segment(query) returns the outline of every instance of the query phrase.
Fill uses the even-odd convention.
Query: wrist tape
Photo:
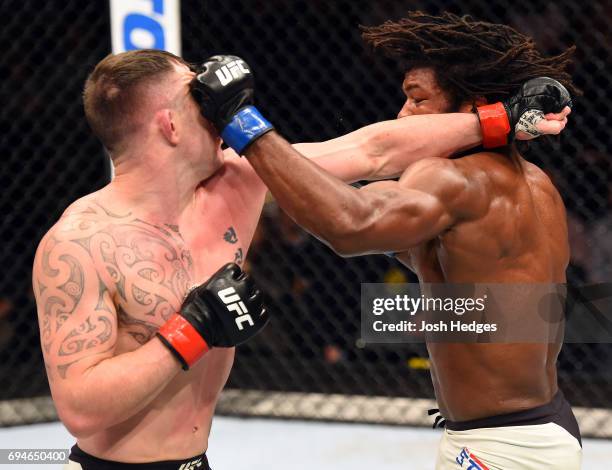
[[[483,136],[483,148],[492,148],[504,146],[508,144],[508,136],[511,130],[508,115],[503,103],[500,102],[489,105],[481,106],[476,108],[480,123]]]
[[[251,143],[262,135],[274,129],[271,123],[264,118],[254,106],[247,106],[234,115],[231,121],[223,130],[221,134],[223,141],[240,155],[242,154]]]
[[[210,348],[206,342],[197,331],[184,317],[175,312],[166,323],[159,328],[157,335],[162,342],[177,358],[181,363],[184,370],[188,370],[190,366],[196,363]]]

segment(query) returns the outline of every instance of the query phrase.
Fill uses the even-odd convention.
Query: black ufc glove
[[[506,145],[513,140],[516,132],[522,131],[535,137],[540,135],[535,126],[544,115],[550,113],[559,113],[567,106],[572,107],[571,96],[565,87],[556,80],[546,77],[540,77],[526,81],[518,92],[506,101],[479,107],[477,109],[483,135],[483,147],[490,148]]]
[[[249,66],[239,57],[227,55],[217,55],[209,58],[201,66],[199,71],[192,84],[192,94],[200,106],[202,114],[214,124],[226,144],[235,150],[238,154],[242,154],[246,147],[260,136],[273,129],[272,125],[265,119],[253,105],[254,87],[254,80]]]
[[[211,347],[231,347],[243,343],[258,333],[266,324],[269,318],[264,306],[262,295],[252,279],[235,264],[231,263],[221,268],[205,283],[192,290],[184,301],[179,312],[173,315],[156,333],[160,339],[180,361],[186,370],[200,359]]]

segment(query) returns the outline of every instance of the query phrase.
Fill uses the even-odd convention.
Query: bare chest
[[[116,309],[119,332],[129,335],[138,344],[143,344],[150,339],[157,329],[179,308],[188,289],[194,282],[194,263],[191,253],[176,226],[147,223],[138,219],[124,219],[114,221],[95,233],[88,241],[89,250],[93,257],[104,288],[111,294]]]
[[[105,283],[112,288],[120,335],[128,342],[121,349],[131,349],[137,345],[146,343],[174,312],[178,311],[188,290],[193,286],[205,281],[224,264],[232,261],[242,264],[246,248],[241,243],[238,230],[231,223],[231,219],[220,220],[213,226],[190,227],[187,223],[185,232],[191,236],[185,238],[177,226],[151,224],[138,220],[109,226],[101,236],[96,250],[100,255],[98,266],[107,277]]]

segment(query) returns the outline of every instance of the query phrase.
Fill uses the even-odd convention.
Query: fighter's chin
[[[220,146],[213,152],[215,153],[209,154],[210,158],[206,162],[202,162],[200,169],[203,172],[202,177],[202,181],[206,180],[217,174],[225,164],[225,156]]]

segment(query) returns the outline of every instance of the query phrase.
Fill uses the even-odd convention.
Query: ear
[[[178,132],[176,114],[172,110],[168,109],[164,109],[159,111],[156,115],[156,121],[161,132],[161,133],[169,145],[174,146],[178,145],[179,141],[179,136]]]

